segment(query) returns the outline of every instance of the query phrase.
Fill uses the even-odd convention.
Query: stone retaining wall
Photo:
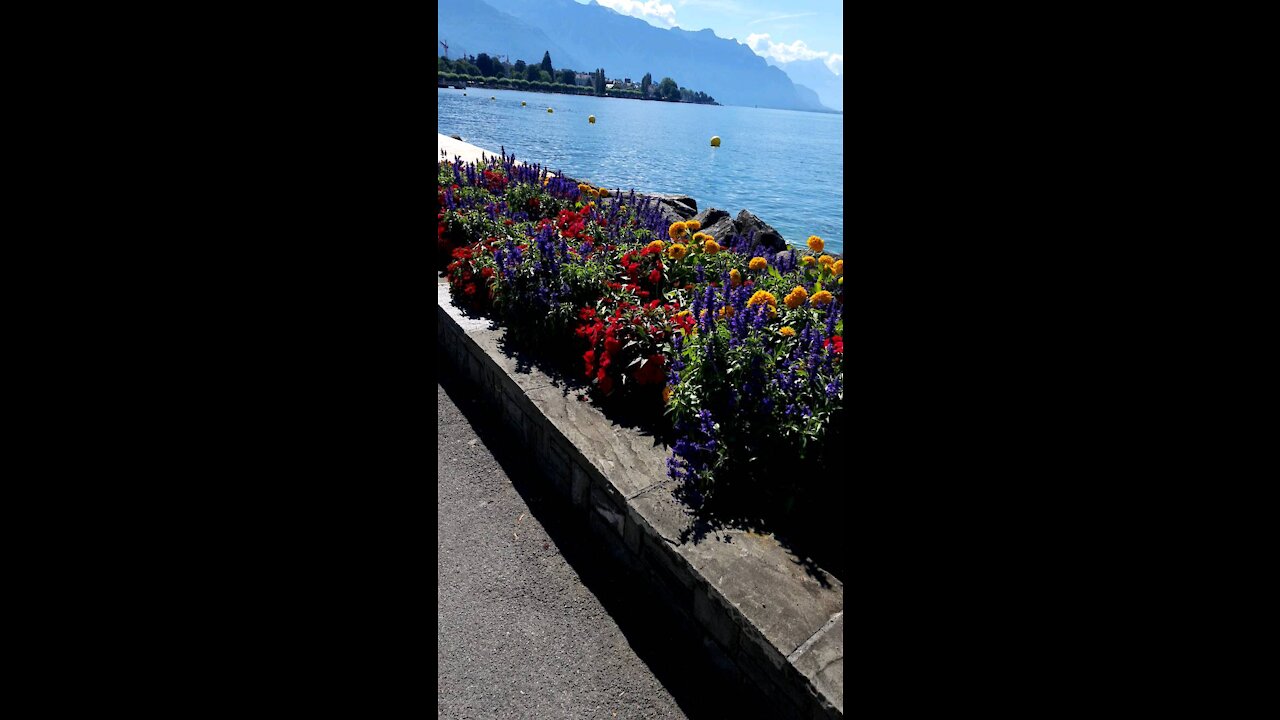
[[[614,424],[594,404],[577,400],[579,393],[559,380],[517,360],[501,348],[505,330],[491,328],[489,321],[465,316],[450,302],[447,283],[438,283],[437,343],[439,356],[472,382],[480,398],[499,408],[512,439],[528,449],[551,487],[581,515],[622,564],[662,586],[690,629],[704,633],[704,643],[715,666],[758,687],[777,704],[778,717],[803,720],[843,718],[843,583],[829,576],[809,574],[802,563],[771,536],[735,531],[695,540],[681,540],[693,523],[670,493],[674,482],[665,475],[668,450],[643,433]]]

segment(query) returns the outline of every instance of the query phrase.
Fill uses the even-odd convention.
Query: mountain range
[[[833,73],[821,59],[781,62],[768,57],[767,62],[783,70],[795,84],[814,91],[823,105],[838,110],[843,110],[843,78]]]
[[[452,57],[459,57],[458,47],[470,54],[508,55],[513,63],[518,58],[535,65],[549,51],[554,67],[588,72],[602,66],[608,78],[629,78],[638,83],[646,72],[651,73],[655,85],[668,76],[681,86],[713,96],[720,104],[834,112],[819,99],[829,91],[820,75],[810,79],[822,88],[798,86],[784,69],[771,65],[744,44],[716,36],[710,28],[696,31],[657,28],[640,19],[624,15],[594,2],[586,6],[572,0],[439,0],[438,39],[448,40]]]

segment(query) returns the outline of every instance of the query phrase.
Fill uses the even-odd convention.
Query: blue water
[[[785,110],[656,102],[478,88],[438,90],[438,132],[462,137],[468,143],[497,152],[501,146],[522,161],[539,163],[582,181],[614,189],[687,194],[696,200],[700,211],[712,206],[736,214],[746,208],[777,229],[789,243],[802,246],[809,235],[821,236],[830,250],[843,253],[843,116]],[[720,148],[709,147],[713,134],[723,139]],[[589,114],[597,117],[595,125],[587,123]]]

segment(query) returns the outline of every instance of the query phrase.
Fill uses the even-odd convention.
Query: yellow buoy
[[[522,101],[521,104],[521,106],[526,106],[527,103],[524,101]]]
[[[719,147],[721,144],[721,138],[718,136],[713,136],[710,141],[710,145],[713,147]]]
[[[590,115],[588,119],[589,123],[593,124],[596,122],[596,118],[594,115]]]
[[[547,109],[548,114],[549,113],[553,113],[553,109],[549,107]]]

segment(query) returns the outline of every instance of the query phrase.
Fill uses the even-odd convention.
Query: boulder
[[[726,211],[713,208],[709,208],[696,215],[694,219],[700,223],[702,232],[709,234],[722,246],[727,246],[735,231],[732,216]]]
[[[761,245],[773,252],[784,250],[787,246],[785,241],[778,231],[750,212],[744,209],[739,214],[733,221],[735,232],[745,237],[752,237],[752,246]]]
[[[653,198],[663,205],[669,208],[678,215],[678,220],[687,220],[692,218],[697,212],[696,200],[688,196],[668,194],[653,193],[649,193],[648,196]]]

